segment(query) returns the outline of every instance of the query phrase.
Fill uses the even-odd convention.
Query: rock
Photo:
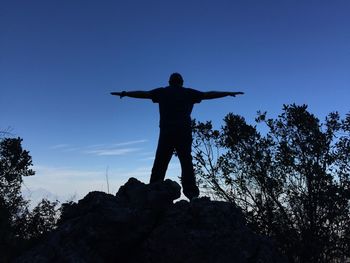
[[[168,179],[163,182],[160,182],[152,184],[145,184],[140,182],[134,178],[130,178],[126,184],[120,188],[116,195],[119,201],[126,203],[130,206],[134,207],[145,208],[160,208],[160,209],[168,207],[173,204],[173,201],[181,196],[181,188],[178,183],[175,182]]]
[[[165,262],[169,263],[178,262],[188,263],[193,262],[218,262],[222,263],[229,262],[284,262],[271,241],[266,238],[255,234],[247,228],[241,211],[230,203],[213,201],[208,198],[201,198],[195,199],[190,202],[183,200],[173,203],[175,199],[180,198],[180,187],[177,183],[170,180],[150,185],[143,184],[134,178],[130,178],[126,184],[120,188],[116,196],[100,192],[91,192],[76,204],[71,204],[65,208],[58,228],[36,246],[25,254],[18,258],[16,262],[124,262],[137,263]]]

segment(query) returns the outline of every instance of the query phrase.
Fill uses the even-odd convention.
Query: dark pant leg
[[[164,180],[167,168],[172,156],[174,150],[174,146],[173,139],[170,133],[161,130],[160,132],[157,149],[155,158],[152,170],[150,181],[150,183],[152,183]]]
[[[180,162],[182,170],[181,179],[184,194],[187,198],[191,199],[199,196],[199,190],[197,186],[193,167],[191,151],[192,145],[192,134],[191,130],[186,130],[178,133],[176,140],[175,148],[177,152]]]

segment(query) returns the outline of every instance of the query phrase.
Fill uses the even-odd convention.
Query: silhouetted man
[[[199,196],[199,190],[196,183],[192,161],[191,151],[192,141],[191,118],[191,114],[194,104],[206,99],[213,99],[228,96],[234,96],[245,93],[241,92],[219,92],[217,91],[203,92],[193,89],[183,87],[183,77],[178,73],[173,73],[169,79],[169,86],[155,89],[148,91],[134,91],[112,92],[111,95],[117,95],[121,98],[125,96],[136,98],[150,99],[155,103],[159,103],[160,121],[160,132],[158,145],[150,179],[150,183],[152,183],[164,180],[166,171],[174,150],[176,150],[181,166],[182,172],[181,179],[184,195],[191,200],[193,198]]]

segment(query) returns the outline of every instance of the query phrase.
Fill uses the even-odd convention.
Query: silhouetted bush
[[[275,119],[267,118],[265,113],[258,112],[256,123],[266,125],[259,132],[256,126],[248,125],[242,116],[229,114],[225,117],[223,127],[219,130],[213,129],[211,122],[194,124],[194,148],[197,174],[199,174],[201,187],[210,194],[218,198],[233,202],[241,207],[252,229],[276,239],[282,252],[288,256],[290,262],[341,262],[350,257],[350,244],[349,239],[350,227],[350,178],[350,113],[342,120],[337,112],[328,115],[323,123],[307,110],[307,105],[298,106],[294,105],[284,105],[282,113]]]

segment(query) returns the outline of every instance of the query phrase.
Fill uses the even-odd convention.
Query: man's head
[[[171,74],[171,75],[169,79],[169,85],[172,86],[178,86],[182,87],[183,85],[183,80],[182,76],[178,73],[175,73]]]

